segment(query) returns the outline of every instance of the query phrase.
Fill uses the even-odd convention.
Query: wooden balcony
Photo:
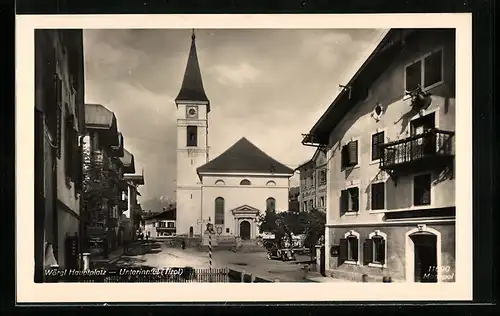
[[[400,173],[411,173],[436,168],[440,168],[449,164],[453,161],[454,153],[454,132],[435,129],[428,131],[428,132],[380,145],[382,152],[379,168],[391,174]]]
[[[176,228],[174,227],[156,227],[156,231],[159,232],[175,232],[176,230]]]

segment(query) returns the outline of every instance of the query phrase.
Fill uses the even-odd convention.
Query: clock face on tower
[[[190,118],[196,118],[198,114],[198,110],[197,107],[192,106],[187,108],[187,117]]]

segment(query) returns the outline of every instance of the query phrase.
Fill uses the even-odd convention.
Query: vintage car
[[[278,259],[284,261],[292,261],[296,260],[294,252],[292,249],[284,249],[272,248],[268,250],[267,254],[267,258],[270,260]]]

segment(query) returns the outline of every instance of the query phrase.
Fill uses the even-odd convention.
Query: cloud
[[[224,85],[233,85],[237,87],[242,88],[245,84],[249,83],[254,82],[259,78],[262,72],[260,70],[246,62],[242,62],[236,65],[228,65],[222,64],[216,65],[208,70],[213,74],[218,82]]]
[[[311,157],[315,149],[301,145],[302,133],[307,133],[333,100],[338,91],[338,84],[344,83],[342,73],[353,67],[353,63],[376,35],[376,30],[258,30],[202,30],[197,31],[197,50],[206,93],[211,102],[209,143],[211,160],[220,154],[242,137],[246,137],[272,157],[292,168]],[[191,39],[191,30],[145,30],[84,30],[86,88],[86,102],[103,104],[116,113],[119,128],[125,139],[125,146],[135,157],[136,169],[139,173],[144,167],[145,185],[141,189],[143,201],[166,196],[175,197],[176,159],[176,144],[177,138],[175,97],[179,90],[184,72]]]

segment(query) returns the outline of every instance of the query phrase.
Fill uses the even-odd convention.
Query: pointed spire
[[[191,37],[192,39],[190,50],[183,80],[181,88],[179,93],[175,101],[194,101],[209,102],[204,90],[202,78],[199,64],[197,55],[195,39],[196,39],[195,33],[193,28]],[[207,111],[210,110],[208,106]]]

